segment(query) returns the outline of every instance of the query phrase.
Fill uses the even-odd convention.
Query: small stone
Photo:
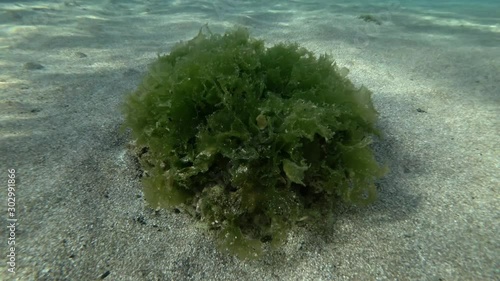
[[[131,76],[140,74],[140,71],[137,70],[132,68],[131,68],[127,69],[127,70],[123,72],[123,75],[127,76]]]
[[[85,53],[81,52],[75,52],[74,55],[79,58],[86,58],[87,56]]]
[[[39,70],[44,68],[44,66],[38,63],[32,62],[28,62],[24,64],[23,68],[27,70]]]

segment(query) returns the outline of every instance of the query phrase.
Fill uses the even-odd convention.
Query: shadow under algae
[[[356,88],[346,76],[347,69],[339,69],[327,54],[317,56],[296,44],[279,44],[266,49],[263,41],[250,37],[247,29],[237,28],[224,34],[213,34],[207,27],[190,41],[178,43],[168,55],[159,56],[137,90],[129,95],[123,106],[126,127],[131,128],[137,154],[144,171],[143,179],[145,199],[152,208],[177,208],[185,211],[201,222],[217,236],[220,247],[243,259],[260,257],[265,243],[276,249],[285,242],[289,230],[298,223],[321,221],[340,202],[361,205],[369,204],[376,199],[375,180],[385,174],[387,169],[376,162],[370,146],[371,137],[379,134],[374,126],[378,115],[371,102],[371,92],[365,87]]]

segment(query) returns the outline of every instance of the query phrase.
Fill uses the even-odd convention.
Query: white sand
[[[319,1],[294,1],[286,5],[278,1],[252,1],[256,4],[234,4],[230,1],[132,1],[97,1],[21,1],[17,4],[0,4],[0,117],[1,208],[6,208],[7,169],[16,168],[17,184],[16,275],[8,273],[5,254],[1,263],[0,280],[96,280],[109,270],[106,280],[498,280],[500,264],[499,209],[500,163],[500,20],[493,8],[476,5],[466,13],[455,3],[449,7],[415,7],[389,3],[377,5],[340,3],[324,4]],[[175,42],[192,38],[206,22],[213,31],[221,32],[235,24],[247,26],[253,35],[272,43],[285,40],[295,41],[317,53],[331,53],[339,64],[352,70],[349,76],[357,85],[363,84],[373,91],[375,105],[380,113],[379,126],[386,136],[374,145],[380,161],[388,164],[392,171],[380,183],[380,200],[369,208],[344,210],[336,214],[337,221],[321,234],[305,228],[296,229],[283,249],[254,262],[242,262],[218,252],[211,238],[195,227],[188,216],[165,211],[156,214],[145,207],[133,158],[126,151],[127,137],[118,133],[122,118],[118,107],[127,93],[136,87],[156,54],[168,52]],[[371,13],[382,21],[381,26],[358,19],[359,14]],[[27,62],[40,63],[44,69],[30,70]],[[1,225],[8,226],[6,214],[2,210]],[[1,238],[7,239],[6,227],[1,227]],[[0,248],[7,253],[5,240]]]

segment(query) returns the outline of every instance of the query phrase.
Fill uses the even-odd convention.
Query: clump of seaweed
[[[200,220],[217,235],[220,247],[242,258],[255,258],[262,254],[264,242],[275,248],[285,242],[289,230],[304,217],[319,218],[327,214],[341,201],[357,205],[367,205],[376,199],[375,180],[385,174],[385,168],[378,165],[369,146],[372,136],[379,134],[374,125],[378,115],[371,102],[371,92],[365,87],[356,87],[346,78],[347,71],[339,69],[328,55],[317,56],[296,44],[280,44],[266,48],[263,41],[251,38],[246,29],[237,28],[222,35],[211,33],[208,27],[191,40],[178,43],[168,55],[159,56],[137,90],[129,95],[123,107],[125,126],[131,129],[139,159],[146,175],[143,179],[145,199],[152,208],[180,208]]]
[[[372,22],[378,25],[380,25],[383,23],[380,20],[369,14],[364,14],[362,15],[361,15],[357,18],[364,20],[366,22]]]

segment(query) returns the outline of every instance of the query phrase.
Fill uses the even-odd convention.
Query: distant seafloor
[[[500,211],[499,207],[500,163],[500,5],[492,1],[385,1],[375,4],[370,1],[95,1],[1,1],[0,6],[0,179],[4,186],[1,197],[2,247],[0,280],[376,280],[498,280],[500,275]],[[189,40],[207,23],[213,32],[222,32],[236,25],[247,27],[252,35],[264,40],[270,45],[284,41],[295,42],[317,53],[330,53],[338,65],[350,69],[349,78],[358,86],[364,85],[372,91],[375,106],[380,113],[378,125],[384,136],[373,144],[380,162],[388,165],[391,172],[379,182],[379,201],[366,208],[345,208],[335,214],[335,222],[326,233],[317,233],[307,227],[296,227],[281,250],[266,254],[260,261],[244,262],[219,252],[213,240],[195,225],[189,216],[166,211],[155,212],[146,207],[142,195],[138,169],[127,147],[130,137],[119,130],[123,120],[119,107],[127,94],[135,89],[157,54],[166,54],[179,40]],[[12,168],[16,177],[15,232],[7,230],[7,181]],[[15,250],[6,242],[13,234],[16,240]],[[378,21],[363,21],[359,15],[370,15]],[[6,255],[15,253],[14,268]]]

